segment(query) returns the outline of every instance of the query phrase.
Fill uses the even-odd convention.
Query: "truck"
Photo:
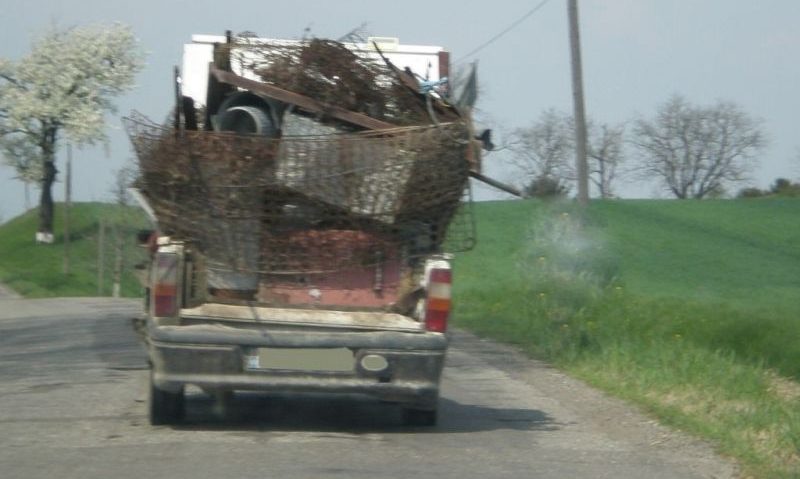
[[[194,386],[227,402],[236,391],[359,394],[400,405],[406,425],[430,426],[436,423],[440,383],[448,345],[448,324],[451,308],[452,252],[470,248],[474,240],[468,200],[470,175],[479,173],[481,149],[488,135],[475,135],[468,110],[475,93],[463,92],[458,103],[447,82],[450,55],[441,47],[403,45],[391,37],[346,44],[328,40],[273,40],[229,32],[223,36],[196,35],[184,49],[182,71],[176,70],[174,115],[163,125],[135,113],[124,120],[138,158],[139,174],[133,192],[155,227],[139,236],[149,258],[141,275],[145,293],[144,312],[138,323],[147,351],[150,368],[148,410],[151,425],[174,424],[184,420],[186,386]]]

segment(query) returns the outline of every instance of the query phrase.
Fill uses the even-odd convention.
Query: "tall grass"
[[[721,450],[742,460],[746,471],[759,477],[800,477],[800,385],[789,378],[800,378],[800,328],[793,313],[795,307],[780,295],[746,301],[727,298],[749,280],[765,291],[777,283],[790,292],[800,285],[788,275],[792,266],[766,261],[773,271],[762,273],[763,259],[795,254],[781,245],[792,231],[766,231],[762,236],[748,224],[739,231],[735,220],[737,203],[640,203],[616,202],[596,205],[587,217],[579,217],[565,205],[509,204],[515,220],[529,227],[514,226],[515,236],[499,234],[503,229],[491,213],[479,216],[479,241],[490,235],[490,247],[507,253],[497,270],[490,267],[496,251],[480,247],[474,253],[459,258],[456,264],[456,322],[480,333],[515,343],[536,356],[551,360],[596,385],[641,404],[665,421],[715,441]],[[699,294],[693,284],[710,277],[727,278],[724,256],[747,257],[734,265],[741,275],[716,283]],[[771,203],[761,203],[750,214],[771,217]],[[707,264],[693,267],[695,276],[687,279],[681,270],[699,258]],[[476,272],[476,261],[481,263],[480,276],[469,277]]]
[[[736,352],[747,339],[734,333],[733,337],[725,339],[726,330],[752,324],[751,317],[731,314],[701,304],[669,302],[641,298],[622,291],[614,291],[573,317],[570,327],[581,331],[581,338],[572,337],[569,344],[577,345],[578,353],[552,355],[553,359],[586,380],[624,397],[635,400],[657,414],[664,421],[714,440],[723,452],[739,458],[750,472],[759,477],[799,477],[800,467],[800,384],[781,375],[767,364],[777,362],[796,372],[798,365],[787,356],[796,354],[797,346],[785,338],[787,357],[781,352],[761,349],[765,344],[755,344],[744,353]],[[775,341],[779,334],[764,323],[761,328]]]

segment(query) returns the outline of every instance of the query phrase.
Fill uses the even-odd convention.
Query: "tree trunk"
[[[44,165],[41,183],[41,191],[39,215],[39,228],[36,236],[37,242],[48,243],[53,243],[54,204],[52,194],[52,186],[55,181],[57,171],[54,161],[44,161]]]
[[[43,161],[43,169],[41,181],[41,192],[39,210],[39,226],[36,236],[36,241],[42,243],[54,243],[54,238],[53,234],[55,209],[52,194],[52,186],[56,180],[57,170],[55,163],[55,151],[58,128],[54,125],[46,123],[42,125],[42,132],[39,145],[41,149]]]

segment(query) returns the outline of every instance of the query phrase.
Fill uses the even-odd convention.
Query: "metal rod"
[[[523,193],[519,190],[510,185],[506,184],[494,179],[487,177],[480,173],[474,171],[470,171],[468,175],[473,178],[483,182],[491,186],[516,196],[522,198],[524,197]]]

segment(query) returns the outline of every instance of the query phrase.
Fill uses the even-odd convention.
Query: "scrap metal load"
[[[472,244],[472,224],[463,200],[471,171],[477,170],[479,150],[467,115],[446,101],[445,95],[426,90],[410,72],[398,69],[380,54],[364,55],[333,41],[271,42],[247,39],[215,45],[213,63],[209,68],[207,95],[202,101],[179,93],[174,123],[165,127],[136,114],[125,121],[139,160],[140,175],[137,186],[153,208],[161,232],[194,243],[205,256],[209,286],[219,289],[256,290],[259,282],[285,281],[287,277],[327,273],[382,263],[393,258],[398,261],[442,251],[446,241],[448,251],[468,249]]]

